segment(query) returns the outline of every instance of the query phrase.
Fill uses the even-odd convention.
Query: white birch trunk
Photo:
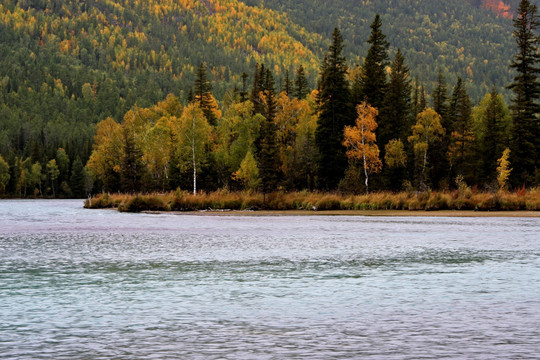
[[[192,148],[192,155],[193,175],[193,194],[196,195],[197,193],[197,187],[196,183],[197,173],[196,164],[195,143],[195,118],[193,115],[192,120]]]

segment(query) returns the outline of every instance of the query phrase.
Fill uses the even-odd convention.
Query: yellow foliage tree
[[[510,149],[506,148],[503,152],[502,157],[498,161],[499,166],[497,168],[497,174],[498,172],[497,179],[498,183],[501,190],[505,190],[507,187],[507,182],[509,177],[512,170],[513,169],[509,168],[510,164],[509,159]]]
[[[243,184],[245,188],[252,191],[257,189],[261,183],[261,180],[259,176],[259,170],[255,159],[250,149],[241,163],[240,168],[233,174],[233,178]]]
[[[344,139],[343,144],[347,149],[347,157],[352,161],[362,160],[365,177],[366,194],[369,192],[368,183],[370,173],[378,173],[382,168],[382,163],[379,157],[379,149],[376,143],[376,136],[374,132],[378,125],[375,120],[378,114],[378,110],[368,104],[365,101],[357,106],[357,117],[355,126],[346,126],[344,132]]]
[[[94,139],[93,151],[87,165],[92,174],[103,181],[106,190],[114,189],[115,184],[118,180],[117,179],[120,172],[120,160],[123,156],[122,141],[122,127],[111,118],[107,118],[97,124],[96,132]]]
[[[416,124],[412,126],[412,134],[408,139],[414,146],[415,155],[422,158],[422,166],[420,182],[421,187],[426,188],[425,179],[425,171],[427,163],[427,156],[429,147],[433,142],[440,141],[446,130],[441,126],[441,116],[434,110],[430,108],[427,108],[418,115]]]
[[[180,163],[180,167],[185,169],[190,168],[193,170],[193,192],[196,196],[197,190],[197,175],[198,169],[205,159],[208,146],[211,140],[212,129],[199,106],[195,102],[184,108],[181,117],[176,121],[172,120],[172,132],[179,157]]]
[[[399,139],[392,139],[386,144],[385,149],[385,161],[386,165],[390,168],[405,167],[407,158],[406,152],[405,151],[403,142]]]

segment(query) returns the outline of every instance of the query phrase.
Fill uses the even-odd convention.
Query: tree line
[[[221,108],[213,95],[206,64],[202,63],[197,69],[192,90],[188,93],[186,106],[178,97],[172,95],[152,106],[131,108],[120,123],[110,117],[97,124],[92,154],[85,169],[79,172],[84,180],[75,185],[75,166],[62,176],[57,155],[45,167],[32,169],[35,162],[19,162],[17,175],[11,170],[0,179],[8,191],[19,194],[38,184],[37,177],[47,184],[44,193],[54,194],[59,189],[103,191],[144,192],[176,189],[213,190],[218,188],[258,190],[266,193],[278,190],[317,189],[326,191],[361,192],[369,190],[436,189],[452,189],[466,184],[488,190],[507,185],[506,181],[500,182],[502,173],[509,177],[511,187],[538,186],[538,46],[536,6],[522,0],[514,24],[518,50],[512,63],[516,76],[510,87],[514,94],[510,110],[495,87],[474,107],[468,94],[466,82],[459,78],[451,87],[440,70],[437,85],[431,94],[427,94],[423,85],[411,78],[405,57],[399,49],[390,60],[388,42],[381,29],[381,18],[376,14],[368,41],[369,49],[361,67],[350,68],[343,53],[344,43],[340,30],[334,30],[329,48],[321,63],[317,87],[311,90],[303,66],[283,74],[277,87],[272,67],[257,63],[251,77],[243,73],[240,87],[225,91]]]

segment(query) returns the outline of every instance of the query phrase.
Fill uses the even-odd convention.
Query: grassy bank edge
[[[470,190],[442,192],[403,192],[397,193],[381,192],[364,195],[354,195],[312,192],[278,192],[264,195],[260,193],[219,191],[194,195],[184,191],[178,191],[166,193],[140,194],[99,194],[85,201],[85,208],[113,208],[123,212],[162,211],[166,212],[173,211],[177,212],[204,211],[224,213],[228,210],[241,211],[261,214],[266,213],[293,212],[313,214],[343,215],[355,213],[373,215],[377,211],[385,211],[387,216],[389,211],[409,211],[421,216],[420,212],[427,212],[433,215],[433,211],[460,211],[491,212],[526,211],[533,212],[540,211],[540,189],[532,189],[515,192],[475,192]]]

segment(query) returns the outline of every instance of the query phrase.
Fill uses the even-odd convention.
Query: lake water
[[[159,214],[126,214],[108,210],[84,210],[81,201],[0,201],[0,359],[403,359],[540,359],[540,218],[480,218],[313,216],[226,216]]]

